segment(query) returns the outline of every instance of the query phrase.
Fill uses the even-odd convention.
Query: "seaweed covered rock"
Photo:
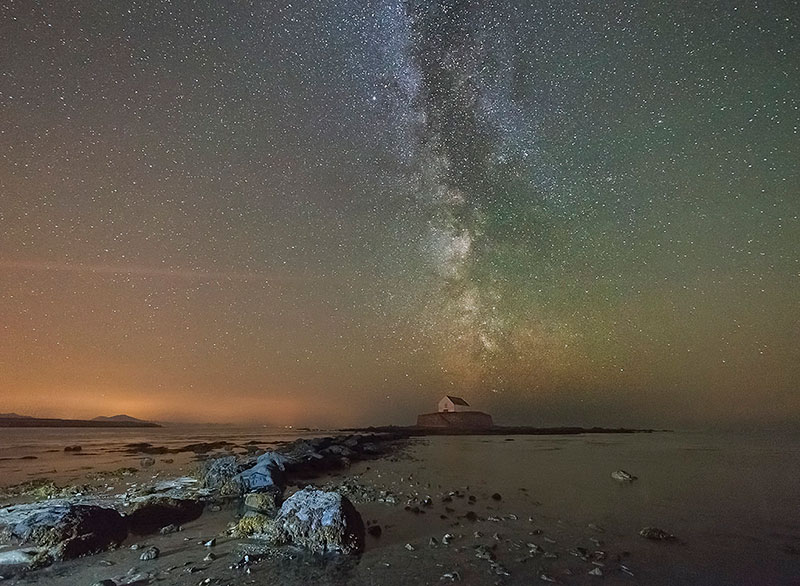
[[[284,502],[275,521],[279,531],[283,532],[287,541],[316,553],[337,552],[347,554],[359,553],[363,550],[365,530],[361,516],[349,500],[337,492],[317,490],[309,487],[294,494]]]
[[[269,516],[256,512],[248,512],[231,528],[229,532],[232,537],[239,538],[253,538],[265,541],[272,545],[282,545],[288,542],[287,536],[275,519]]]
[[[136,503],[131,511],[127,514],[126,519],[131,532],[141,535],[155,532],[164,527],[171,525],[179,525],[197,519],[203,513],[204,503],[197,500],[166,497],[153,497],[146,500]]]
[[[64,501],[53,503],[36,503],[6,508],[0,511],[0,524],[8,536],[25,544],[31,543],[47,549],[52,558],[58,560],[70,559],[102,551],[118,545],[127,537],[128,532],[125,520],[116,510],[93,505],[73,504]]]
[[[258,512],[274,515],[278,511],[280,504],[280,496],[275,492],[270,491],[266,492],[245,494],[244,501],[244,506]]]

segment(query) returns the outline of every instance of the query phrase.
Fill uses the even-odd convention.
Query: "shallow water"
[[[261,448],[302,437],[312,437],[329,433],[256,426],[224,426],[174,425],[157,428],[0,428],[0,486],[9,485],[44,476],[63,483],[80,482],[88,471],[108,471],[123,467],[138,467],[144,455],[125,449],[126,444],[145,443],[177,450],[189,444],[228,441],[238,446],[229,448],[236,453],[244,453],[248,442],[256,442]],[[155,459],[152,471],[181,471],[195,461],[196,456],[192,451],[151,456]],[[79,452],[65,452],[65,447],[80,446]]]
[[[800,555],[791,551],[800,551],[800,443],[797,436],[760,434],[743,435],[692,433],[660,433],[627,435],[545,436],[431,438],[422,458],[420,475],[433,477],[444,486],[469,483],[474,490],[502,493],[504,506],[548,519],[574,539],[591,523],[604,527],[603,540],[613,541],[619,550],[637,551],[636,562],[648,584],[800,584]],[[650,525],[668,530],[680,539],[675,543],[651,543],[638,536],[639,529]],[[611,479],[611,472],[621,468],[639,477],[633,483],[621,483]],[[529,497],[541,504],[531,507]]]
[[[400,495],[396,505],[377,502],[357,503],[362,515],[384,527],[380,539],[368,537],[366,553],[342,575],[308,562],[267,563],[254,567],[252,576],[226,569],[239,557],[242,544],[220,536],[220,558],[201,574],[231,584],[268,583],[299,584],[441,584],[443,573],[458,570],[464,584],[528,585],[542,582],[538,575],[545,570],[564,584],[728,585],[800,585],[800,437],[788,435],[752,434],[656,433],[652,434],[561,436],[462,436],[415,439],[407,451],[409,457],[359,462],[342,474],[358,476],[360,483]],[[263,446],[311,433],[258,428],[196,427],[130,430],[1,430],[5,454],[38,454],[42,460],[0,460],[0,474],[14,468],[27,477],[39,468],[55,467],[58,476],[80,478],[86,471],[79,466],[114,468],[124,465],[136,466],[139,458],[117,451],[126,443],[144,442],[171,447],[200,442],[226,440],[242,445],[252,440]],[[113,560],[116,568],[139,567],[137,552],[123,549],[33,573],[17,583],[86,584],[113,571],[98,565],[99,559]],[[174,536],[164,567],[197,562],[204,554],[194,541],[223,533],[235,510],[226,509],[187,525],[185,534]],[[601,548],[609,554],[602,579],[587,574],[593,566],[570,555],[571,547]],[[487,561],[474,558],[474,546],[479,543],[497,544],[497,558],[511,573],[501,577],[487,572]],[[552,562],[538,558],[522,561],[514,543],[531,541],[560,556]],[[656,526],[676,534],[676,542],[649,542],[637,534],[644,526]],[[408,495],[432,496],[434,506],[417,515],[403,510]],[[428,541],[449,532],[457,536],[451,547],[429,547]],[[633,484],[611,480],[611,472],[621,468],[639,477]],[[476,497],[474,504],[463,498],[444,503],[442,497],[454,489]],[[177,576],[172,572],[168,583],[197,585],[201,578]],[[154,456],[163,476],[174,470],[161,461],[183,455]],[[65,445],[82,445],[89,457],[62,452]],[[471,509],[479,516],[476,522],[467,521],[464,514]],[[620,561],[633,571],[634,577],[619,571]]]

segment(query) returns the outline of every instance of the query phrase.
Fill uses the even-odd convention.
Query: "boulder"
[[[128,536],[127,526],[123,517],[115,510],[94,505],[72,504],[66,501],[37,503],[6,508],[0,511],[0,525],[4,526],[8,536],[23,543],[32,543],[49,550],[49,555],[56,560],[71,559],[92,553],[96,553],[118,545]]]
[[[204,502],[196,500],[167,497],[153,497],[136,503],[131,511],[125,516],[131,532],[137,534],[142,535],[155,532],[170,525],[180,525],[198,518],[202,514],[204,507]]]
[[[274,452],[268,452],[258,457],[254,466],[242,472],[235,477],[241,484],[243,492],[272,492],[278,494],[282,494],[285,484],[285,475],[286,465],[289,461],[287,457],[281,454]]]
[[[338,492],[317,490],[309,487],[294,494],[284,502],[275,521],[279,531],[284,532],[286,541],[316,553],[337,552],[347,554],[359,553],[363,550],[365,530],[362,518],[350,501]]]
[[[216,458],[207,462],[205,472],[202,480],[204,487],[219,491],[224,494],[239,494],[241,491],[241,483],[235,479],[240,470],[239,462],[235,456],[224,456],[226,457]]]

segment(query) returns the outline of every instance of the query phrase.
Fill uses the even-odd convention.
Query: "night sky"
[[[533,2],[385,0],[296,1],[0,1],[0,411],[76,417],[125,413],[146,418],[304,425],[409,424],[446,392],[463,397],[500,423],[689,426],[790,423],[800,418],[800,48],[796,2]]]

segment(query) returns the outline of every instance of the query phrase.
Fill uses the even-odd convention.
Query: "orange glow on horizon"
[[[249,423],[281,426],[334,425],[338,422],[354,419],[354,413],[344,414],[337,402],[323,403],[309,397],[278,397],[238,396],[221,392],[216,396],[208,392],[198,392],[195,398],[185,393],[178,397],[167,393],[134,393],[130,391],[89,388],[74,389],[61,388],[56,390],[29,390],[3,402],[0,411],[45,418],[81,419],[122,414],[150,421],[198,423]]]

